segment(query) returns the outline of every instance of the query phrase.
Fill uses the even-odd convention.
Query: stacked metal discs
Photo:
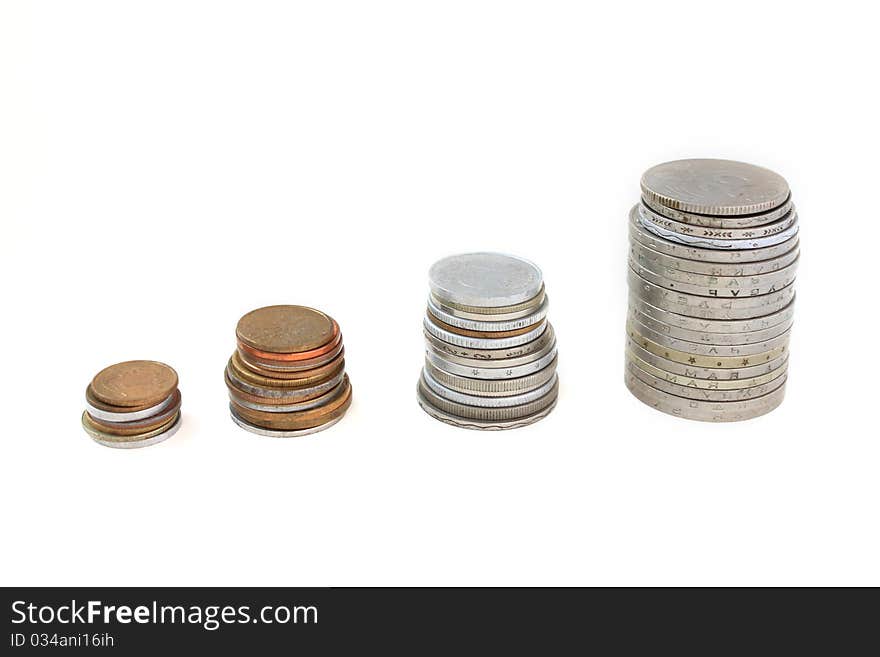
[[[95,441],[105,446],[117,448],[135,448],[148,446],[164,441],[175,433],[181,425],[181,395],[178,389],[178,377],[174,369],[160,362],[138,360],[124,362],[107,367],[96,375],[86,390],[86,410],[82,416],[82,426]]]
[[[328,428],[340,420],[351,404],[352,390],[345,368],[343,341],[338,324],[324,313],[302,306],[280,305],[257,309],[243,316],[236,327],[237,349],[228,362],[225,373],[233,421],[243,428],[257,434],[275,437],[290,437],[306,435]]]
[[[718,422],[751,419],[775,409],[783,400],[788,369],[788,344],[793,319],[794,283],[799,255],[797,216],[786,181],[776,173],[757,166],[727,160],[682,160],[654,166],[641,177],[642,200],[630,213],[629,301],[626,385],[638,399],[664,412],[691,419]]]
[[[434,264],[429,273],[430,289],[424,326],[427,356],[418,387],[418,402],[428,414],[446,423],[465,428],[491,430],[510,429],[530,424],[548,415],[555,406],[558,394],[556,341],[553,329],[546,319],[548,307],[541,271],[532,263],[514,256],[492,253],[473,253],[448,257]]]

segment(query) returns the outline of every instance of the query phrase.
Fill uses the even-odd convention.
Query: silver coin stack
[[[650,168],[641,179],[642,200],[630,211],[629,301],[625,383],[635,397],[661,411],[688,419],[718,422],[745,420],[768,413],[783,401],[788,369],[788,346],[793,317],[795,276],[799,259],[798,220],[787,182],[775,172],[745,163],[724,160],[698,159],[669,162]]]
[[[553,329],[547,320],[548,302],[540,269],[529,261],[513,256],[494,253],[472,253],[448,257],[434,264],[429,271],[430,291],[424,323],[426,358],[418,388],[418,402],[429,415],[448,424],[469,429],[498,430],[521,427],[546,417],[555,406],[558,394],[556,341]]]

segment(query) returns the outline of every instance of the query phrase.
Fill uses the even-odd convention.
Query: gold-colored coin
[[[280,354],[291,354],[318,349],[336,337],[339,329],[333,319],[321,312],[308,307],[292,305],[277,305],[257,309],[246,314],[239,320],[236,330],[236,336],[244,344],[256,350]]]
[[[88,391],[99,401],[114,407],[123,407],[127,409],[148,408],[161,402],[173,393],[178,384],[178,376],[174,369],[160,362],[143,360],[136,360],[116,364],[105,368],[94,377]]]
[[[124,442],[149,439],[158,435],[172,427],[179,417],[179,410],[171,418],[164,420],[161,424],[150,429],[142,429],[138,431],[121,433],[119,432],[110,433],[104,426],[99,424],[86,412],[83,413],[82,420],[83,426],[88,433],[94,437],[107,441],[120,442]]]
[[[274,413],[249,409],[231,401],[230,404],[237,415],[249,423],[262,428],[287,431],[311,428],[319,426],[342,416],[351,404],[352,390],[347,374],[343,380],[343,390],[325,404],[309,410],[285,413]]]
[[[680,363],[699,367],[725,369],[736,368],[741,368],[765,364],[785,354],[787,350],[787,344],[759,354],[731,357],[706,356],[693,354],[669,348],[652,341],[646,338],[631,328],[628,328],[628,335],[634,342],[645,350],[653,354]]]
[[[169,407],[150,417],[139,420],[123,422],[113,422],[100,419],[88,414],[88,418],[92,425],[104,433],[120,436],[132,436],[147,433],[167,424],[168,420],[177,415],[181,407],[181,393],[175,390],[173,402]]]

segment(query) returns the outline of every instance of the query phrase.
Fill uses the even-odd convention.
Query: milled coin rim
[[[533,329],[520,335],[502,338],[481,338],[469,337],[450,332],[438,326],[426,315],[423,322],[424,328],[436,338],[457,346],[475,349],[498,349],[511,348],[531,342],[539,338],[545,332],[547,324],[546,320],[541,322]]]
[[[635,239],[630,239],[630,258],[639,262],[644,261],[661,267],[666,271],[673,271],[685,274],[696,274],[704,276],[731,277],[743,277],[758,276],[778,271],[787,267],[799,259],[799,241],[787,252],[774,258],[749,262],[737,262],[719,263],[691,259],[664,253],[646,245]]]
[[[545,295],[544,301],[534,312],[517,319],[499,321],[476,320],[460,317],[447,313],[436,305],[430,296],[427,301],[428,313],[449,326],[472,331],[485,332],[503,332],[522,329],[536,324],[546,318],[549,308],[549,297]]]
[[[558,356],[558,350],[554,341],[551,349],[538,358],[520,365],[501,367],[493,367],[464,365],[450,360],[430,349],[426,349],[425,356],[426,361],[447,373],[475,379],[490,380],[505,380],[524,377],[537,372],[549,366]]]
[[[716,216],[682,211],[655,203],[642,196],[641,201],[653,211],[666,217],[680,222],[697,226],[723,229],[730,228],[745,228],[762,226],[773,222],[788,213],[793,207],[793,200],[790,192],[788,197],[783,204],[766,212],[741,215]]]
[[[640,180],[640,186],[643,196],[659,204],[686,212],[698,214],[717,216],[737,216],[757,214],[769,211],[783,204],[791,195],[790,186],[785,178],[773,170],[750,163],[720,158],[686,158],[654,165],[644,172]],[[747,168],[765,174],[769,174],[783,184],[784,194],[781,199],[778,195],[763,201],[757,201],[736,205],[714,205],[710,203],[676,198],[668,193],[652,188],[648,180],[652,173],[670,165],[682,165],[686,163],[693,165],[700,163],[711,163],[715,165],[724,164]]]
[[[432,392],[448,401],[473,407],[497,409],[518,407],[533,403],[547,394],[558,384],[558,376],[555,371],[548,382],[530,391],[507,396],[481,396],[477,394],[461,393],[445,386],[432,377],[428,368],[424,368],[422,374],[424,382]]]
[[[470,430],[499,431],[521,428],[528,426],[546,417],[556,408],[558,396],[546,408],[531,415],[511,420],[485,421],[461,418],[445,412],[433,406],[423,397],[420,383],[417,387],[417,401],[424,412],[431,417],[444,423],[456,427]]]

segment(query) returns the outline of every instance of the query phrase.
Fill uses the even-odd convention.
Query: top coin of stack
[[[307,435],[332,426],[342,418],[351,403],[352,389],[345,370],[344,349],[340,329],[335,320],[321,312],[307,307],[291,305],[279,305],[257,309],[243,316],[239,322],[236,331],[238,348],[227,363],[225,378],[229,393],[232,419],[242,428],[261,435],[283,437]]]
[[[124,362],[109,366],[96,375],[86,390],[86,410],[82,416],[83,429],[97,442],[105,446],[117,448],[133,448],[149,446],[166,440],[179,429],[181,422],[181,395],[178,389],[178,377],[173,368],[155,361],[138,360]]]
[[[555,406],[558,390],[556,370],[556,341],[552,327],[546,319],[548,307],[541,271],[532,263],[517,257],[494,253],[474,253],[448,257],[434,264],[429,273],[430,289],[424,326],[426,357],[418,388],[418,400],[423,409],[435,418],[456,426],[474,429],[508,429],[526,425],[545,417]]]
[[[793,316],[795,276],[799,259],[798,220],[787,182],[777,174],[761,167],[727,160],[698,159],[670,162],[650,168],[641,179],[642,200],[630,212],[629,301],[626,384],[635,397],[662,411],[691,419],[720,422],[743,420],[765,414],[782,403],[788,371],[788,345]]]

